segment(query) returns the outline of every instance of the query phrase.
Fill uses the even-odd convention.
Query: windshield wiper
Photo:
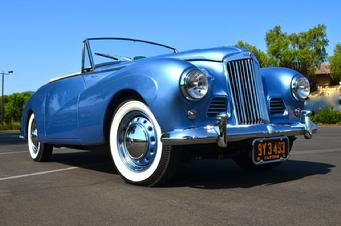
[[[115,60],[119,60],[119,59],[115,57],[108,54],[100,53],[95,52],[95,56],[96,55],[103,57],[108,58]]]
[[[132,59],[128,57],[120,56],[113,56],[109,54],[95,52],[94,54],[99,56],[115,60],[116,61],[132,61]]]

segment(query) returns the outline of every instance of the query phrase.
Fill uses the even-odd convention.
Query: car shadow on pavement
[[[267,170],[245,171],[241,169],[231,160],[195,160],[188,163],[179,165],[176,173],[172,179],[166,184],[160,187],[192,187],[204,189],[244,188],[262,185],[269,185],[297,180],[305,177],[317,175],[323,175],[328,174],[335,165],[325,163],[306,161],[294,160],[290,160],[281,164],[278,168],[271,170]],[[70,152],[60,152],[56,149],[52,157],[51,161],[82,168],[112,174],[117,174],[112,161],[109,150],[84,151]]]
[[[335,165],[318,162],[294,160],[290,160],[281,164],[278,168],[271,170],[259,170],[247,172],[242,170],[230,160],[196,160],[186,164],[179,165],[177,172],[169,182],[161,187],[192,187],[204,189],[212,189],[235,188],[241,187],[246,188],[262,185],[269,185],[297,180],[306,177],[317,175],[323,175],[328,174]],[[67,149],[69,150],[59,149],[55,148],[51,161],[105,173],[113,174],[117,172],[115,168],[109,150],[102,149],[87,151]],[[26,143],[26,141],[18,139],[18,131],[0,131],[0,145],[18,145]]]
[[[223,160],[219,161],[209,160],[204,160],[200,161],[194,162],[188,165],[185,165],[179,168],[174,178],[167,184],[164,186],[171,187],[192,187],[204,189],[244,188],[248,188],[263,185],[268,186],[274,184],[297,180],[306,177],[316,175],[323,175],[328,174],[335,165],[317,162],[294,160],[288,160],[276,168],[271,170],[260,170],[246,171],[241,169],[231,160]]]
[[[26,143],[26,141],[22,139],[19,139],[19,133],[16,131],[0,131],[0,145],[15,145],[22,144]]]
[[[69,149],[65,151],[62,149],[54,148],[54,150],[50,161],[60,163],[71,166],[73,166],[85,169],[97,171],[105,173],[118,174],[114,166],[109,150],[102,149],[100,150],[81,150]]]

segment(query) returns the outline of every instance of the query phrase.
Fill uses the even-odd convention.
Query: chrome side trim
[[[82,74],[78,72],[76,73],[70,74],[57,77],[53,78],[48,81],[48,83],[52,83],[52,82],[66,78],[77,76],[81,75]]]

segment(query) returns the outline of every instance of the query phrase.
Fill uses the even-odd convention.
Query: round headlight
[[[310,84],[307,78],[301,76],[299,77],[295,77],[292,81],[292,93],[294,97],[298,100],[306,100],[310,93]]]
[[[186,99],[194,101],[202,99],[207,93],[208,91],[208,80],[206,75],[201,71],[197,69],[193,69],[184,73],[181,77],[180,82],[180,86],[182,93]]]

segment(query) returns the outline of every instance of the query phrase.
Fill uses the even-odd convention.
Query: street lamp
[[[5,72],[0,73],[1,75],[2,73],[2,91],[1,106],[1,122],[3,126],[4,123],[4,103],[5,105],[4,100],[4,77],[5,75],[9,75],[13,73],[13,71],[8,71],[7,73]]]

